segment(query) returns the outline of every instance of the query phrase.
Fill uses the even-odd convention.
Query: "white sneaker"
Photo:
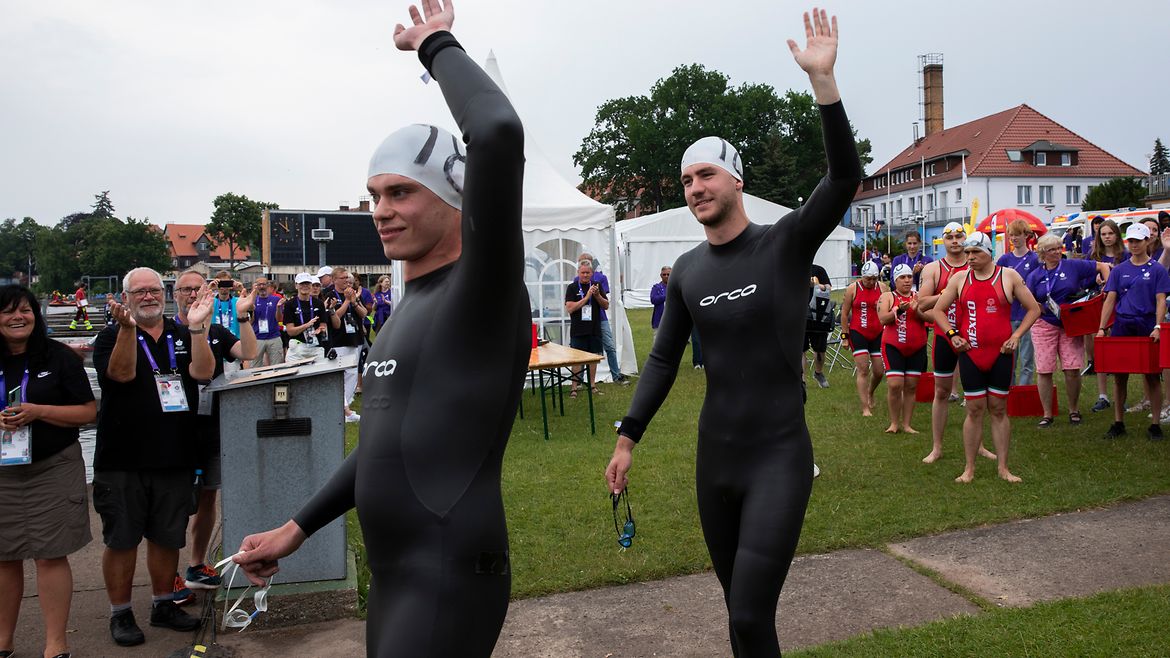
[[[1161,419],[1161,423],[1170,423],[1170,406],[1165,406],[1167,407],[1163,407],[1160,417]]]
[[[818,466],[814,463],[813,472],[813,477],[815,478],[819,477],[821,471],[820,470]]]
[[[345,416],[345,422],[350,423],[356,423],[361,420],[361,416],[355,412],[351,412]]]
[[[1144,399],[1140,404],[1129,407],[1126,409],[1126,413],[1138,413],[1142,411],[1150,411],[1150,404],[1148,399]]]

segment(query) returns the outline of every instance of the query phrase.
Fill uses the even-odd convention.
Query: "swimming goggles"
[[[617,541],[620,547],[624,549],[631,547],[633,539],[636,533],[635,523],[628,497],[628,487],[617,494],[611,494],[614,526],[618,537]],[[619,505],[623,500],[626,508],[625,521],[619,525],[618,511]]]
[[[267,596],[272,584],[273,577],[270,576],[263,587],[256,590],[253,595],[254,611],[250,613],[240,607],[253,585],[249,584],[236,600],[229,610],[226,603],[230,597],[225,596],[223,619],[221,629],[225,629],[229,627],[236,628],[241,632],[250,625],[260,613],[267,611]],[[221,576],[225,576],[230,568],[231,572],[226,591],[230,592],[236,574],[239,570],[239,565],[231,561],[236,555],[232,555],[222,560],[213,567],[218,571],[223,566],[224,570]]]

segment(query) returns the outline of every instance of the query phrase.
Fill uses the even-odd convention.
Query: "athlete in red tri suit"
[[[914,271],[909,265],[899,264],[891,274],[895,289],[883,294],[879,301],[878,314],[884,329],[881,338],[881,346],[887,381],[887,398],[890,420],[886,433],[895,433],[902,431],[911,434],[919,433],[911,425],[918,382],[927,365],[926,344],[927,340],[926,317],[920,312],[918,297],[913,290]]]
[[[845,341],[852,351],[856,367],[855,375],[857,392],[861,403],[862,416],[871,416],[875,405],[874,393],[883,378],[884,368],[880,359],[882,326],[877,313],[878,302],[884,291],[878,280],[879,271],[876,263],[868,260],[862,267],[860,278],[846,288],[843,299],[841,325],[849,329]]]
[[[956,482],[969,483],[974,479],[976,457],[981,444],[984,412],[990,411],[992,436],[998,459],[998,475],[1009,483],[1022,481],[1008,470],[1007,462],[1010,439],[1010,421],[1006,414],[1006,401],[1013,374],[1013,357],[1020,339],[1040,316],[1041,309],[1020,275],[1014,269],[995,266],[992,256],[992,241],[986,234],[976,233],[963,243],[969,259],[969,271],[953,276],[938,300],[934,314],[935,324],[959,354],[959,368],[966,399],[966,416],[963,432],[966,466]],[[1012,332],[1010,314],[1012,301],[1019,302],[1026,314],[1016,330]],[[958,300],[958,326],[952,325],[943,309]]]
[[[925,314],[934,308],[941,293],[956,273],[965,272],[967,265],[967,258],[963,251],[963,244],[966,239],[965,229],[959,222],[950,222],[943,229],[942,237],[946,251],[943,258],[927,264],[921,271],[919,293],[919,309]],[[931,345],[934,379],[934,396],[932,406],[932,450],[922,461],[926,463],[933,463],[942,456],[943,436],[948,416],[948,400],[954,388],[953,376],[959,359],[949,344],[935,326],[935,335]],[[956,322],[954,307],[948,309],[948,318],[952,325]],[[983,451],[985,456],[994,459],[996,455]]]

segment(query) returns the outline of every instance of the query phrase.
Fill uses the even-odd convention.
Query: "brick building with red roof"
[[[207,236],[203,225],[167,224],[164,229],[169,248],[173,269],[180,272],[198,263],[227,263],[232,260],[227,243],[212,249],[212,242]],[[245,247],[236,247],[234,261],[238,263],[248,260],[251,252]]]
[[[1059,215],[1078,211],[1088,188],[1115,177],[1146,177],[1144,173],[1029,106],[1025,104],[954,127],[938,130],[916,141],[864,180],[850,208],[853,228],[873,228],[875,221],[882,221],[898,235],[906,230],[940,227],[949,221],[963,221],[969,218],[973,199],[978,199],[980,217],[1002,208],[1023,208],[1046,222]]]

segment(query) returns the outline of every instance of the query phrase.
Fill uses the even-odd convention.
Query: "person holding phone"
[[[315,276],[305,273],[296,275],[297,296],[283,304],[283,319],[286,332],[290,339],[288,354],[288,360],[319,356],[322,352],[323,342],[328,326],[339,327],[341,322],[336,316],[331,314],[319,297],[312,295]]]
[[[578,265],[577,281],[569,284],[566,290],[565,299],[566,312],[570,314],[570,348],[601,355],[604,349],[601,322],[601,311],[609,308],[609,301],[602,286],[593,279],[594,270],[591,261],[583,260]],[[599,395],[600,391],[596,385],[596,373],[597,363],[589,363],[589,381],[592,385],[592,392]],[[578,382],[583,380],[585,366],[581,366],[577,378],[573,380],[570,397],[577,398]]]

